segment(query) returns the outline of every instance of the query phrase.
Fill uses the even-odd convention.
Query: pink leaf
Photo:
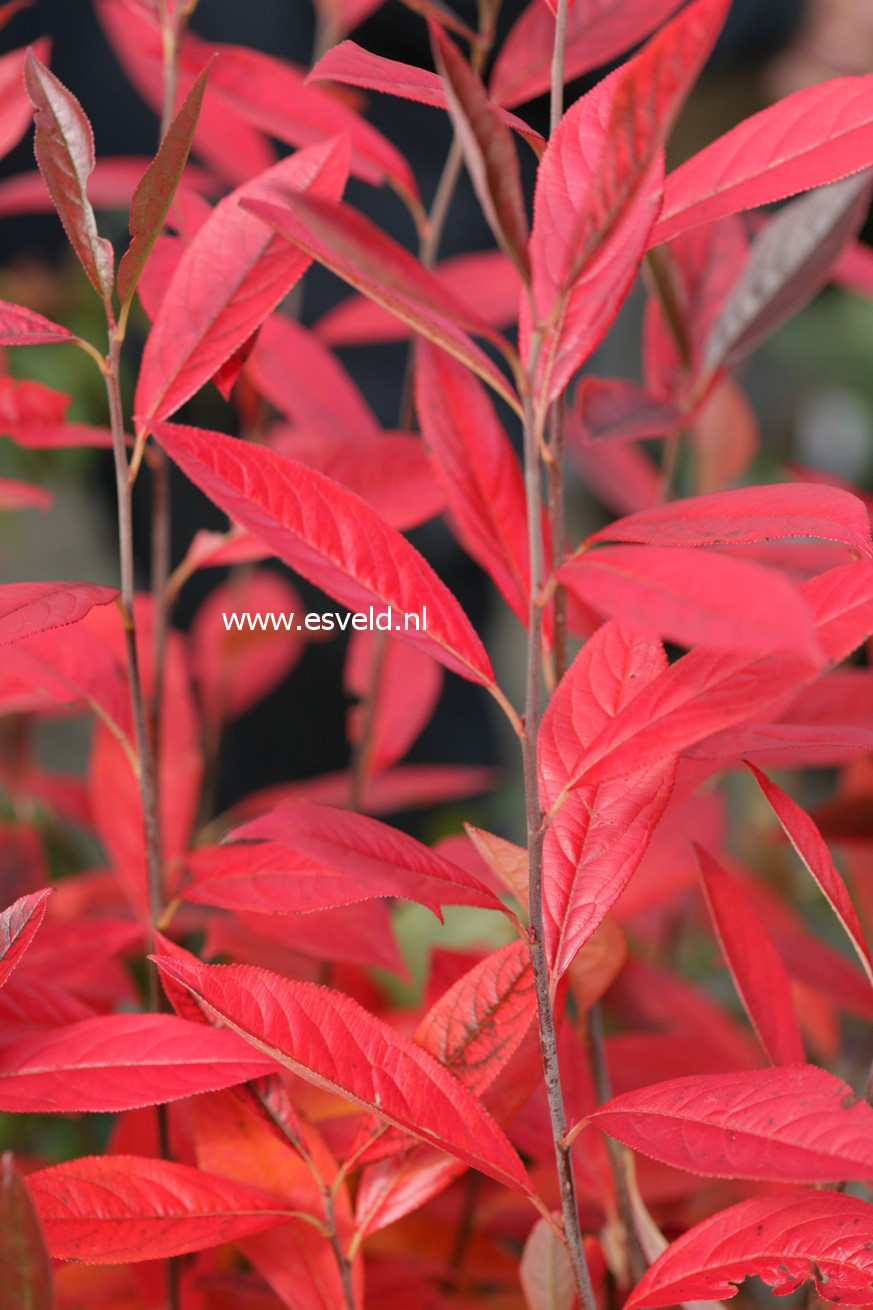
[[[0,588],[0,644],[18,641],[61,626],[78,622],[95,606],[107,605],[117,598],[117,589],[87,583],[47,582],[4,583]]]
[[[653,245],[667,241],[688,228],[729,214],[767,204],[793,194],[829,183],[869,166],[873,152],[873,114],[870,107],[873,76],[836,78],[802,89],[749,118],[691,158],[667,178],[663,212],[653,234]]]
[[[58,342],[75,342],[79,339],[67,329],[50,321],[36,312],[8,302],[0,301],[0,345],[6,346],[53,343]]]
[[[798,1025],[787,974],[765,925],[734,879],[703,850],[697,847],[704,892],[716,932],[739,995],[766,1053],[774,1064],[801,1064],[805,1062],[803,1043]]]
[[[39,928],[45,914],[47,897],[52,893],[50,888],[23,897],[0,913],[0,988],[4,985],[32,941]]]
[[[319,473],[255,445],[215,433],[162,422],[151,426],[157,438],[181,469],[227,513],[261,537],[283,560],[349,607],[373,604],[395,610],[393,621],[404,639],[421,648],[461,675],[494,689],[494,677],[488,657],[458,603],[414,548],[360,499]],[[398,619],[401,614],[420,613],[427,609],[421,630]]]
[[[820,888],[844,929],[869,979],[873,982],[873,962],[861,923],[842,878],[836,868],[829,850],[812,818],[784,791],[753,765],[749,764],[750,769],[799,857]]]
[[[166,418],[192,396],[255,330],[302,275],[310,262],[244,211],[240,202],[247,197],[263,200],[284,196],[288,188],[310,189],[336,197],[343,190],[348,170],[348,143],[338,139],[294,154],[220,202],[187,247],[172,279],[146,343],[137,387],[135,409],[140,418]]]
[[[49,509],[54,501],[51,491],[37,485],[8,478],[0,478],[0,510],[7,511],[37,508],[43,510]],[[0,588],[0,596],[2,596],[2,588]]]
[[[734,1296],[742,1279],[756,1274],[779,1294],[788,1294],[811,1278],[823,1299],[853,1305],[867,1305],[873,1270],[873,1206],[863,1200],[829,1191],[799,1192],[751,1198],[716,1214],[686,1232],[656,1260],[626,1302],[626,1310],[673,1305],[680,1302]]]
[[[32,116],[32,106],[22,83],[22,78],[28,51],[23,48],[0,54],[0,158],[4,157],[17,145],[30,123]],[[31,47],[43,61],[48,60],[49,44],[46,40],[40,40]]]
[[[403,757],[432,717],[443,686],[442,668],[430,657],[393,637],[363,632],[353,633],[349,643],[344,675],[344,688],[363,702],[350,708],[347,721],[347,736],[355,746],[363,741],[365,722],[370,723],[370,744],[363,766],[367,777],[382,773]],[[375,704],[369,704],[371,689],[375,686]]]

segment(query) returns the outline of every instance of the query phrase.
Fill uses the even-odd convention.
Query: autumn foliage
[[[84,351],[106,388],[105,426],[71,421],[68,395],[10,371],[0,374],[0,432],[28,450],[91,446],[115,469],[120,551],[118,588],[78,579],[0,584],[0,709],[12,727],[1,761],[0,1112],[68,1117],[94,1147],[73,1159],[27,1135],[0,1167],[0,1310],[389,1310],[405,1306],[546,1310],[636,1310],[730,1298],[747,1277],[844,1305],[873,1304],[873,1110],[866,1090],[873,969],[867,938],[873,773],[867,643],[873,633],[873,542],[866,494],[796,464],[756,484],[756,427],[740,367],[753,350],[832,280],[873,293],[871,255],[858,238],[869,207],[873,161],[873,76],[841,76],[773,103],[668,172],[664,147],[726,21],[730,0],[534,0],[497,44],[498,0],[480,0],[478,31],[433,0],[404,0],[428,28],[434,68],[404,66],[348,38],[379,0],[317,0],[319,57],[311,71],[242,45],[211,46],[188,29],[196,0],[93,0],[100,22],[129,81],[163,120],[155,159],[102,158],[83,107],[50,70],[48,42],[0,57],[0,147],[8,153],[33,123],[37,170],[0,183],[0,213],[55,211],[106,319],[105,340],[87,340],[25,305],[0,302],[0,345]],[[228,634],[222,611],[304,611],[292,581],[261,562],[272,557],[349,611],[428,612],[426,630],[351,633],[346,652],[350,769],[249,795],[230,816],[210,812],[206,781],[223,729],[294,671],[304,639],[282,631]],[[496,780],[469,766],[405,761],[438,706],[444,676],[469,680],[518,741],[514,786],[527,823],[497,834],[472,823],[431,846],[389,821],[407,808],[459,806]],[[426,207],[407,159],[366,118],[367,96],[413,99],[452,119],[445,199],[463,162],[494,240],[493,248],[440,261],[440,206]],[[493,586],[528,653],[507,687],[461,603],[405,534],[439,514]],[[227,515],[226,532],[197,532],[181,562],[156,549],[150,592],[134,594],[130,494],[137,478],[152,480],[155,541],[166,540],[168,460]],[[417,1010],[397,1000],[407,965],[395,934],[398,902],[474,908],[489,925],[475,947],[434,950]],[[408,339],[406,399],[395,430],[384,432],[335,350]],[[632,292],[645,294],[641,381],[582,371]],[[86,779],[41,768],[32,743],[39,721],[75,712],[93,720]],[[303,327],[289,296],[315,261],[352,289],[315,327]],[[416,238],[407,249],[344,198],[348,179],[390,189]],[[93,832],[104,863],[49,872],[42,842],[46,824]],[[602,503],[604,526],[575,541],[565,525],[568,462]],[[173,604],[194,573],[230,568],[185,633],[173,625]],[[182,407],[213,383],[228,400],[228,434],[192,425]],[[40,486],[1,479],[1,509],[49,506]],[[114,250],[94,212],[129,207],[129,245]],[[546,140],[523,119],[526,103],[550,90],[553,129]],[[824,769],[817,808],[798,804],[806,768]],[[564,107],[564,81],[614,67]],[[132,408],[123,406],[122,362],[138,367]],[[135,321],[145,325],[141,360],[124,354]]]

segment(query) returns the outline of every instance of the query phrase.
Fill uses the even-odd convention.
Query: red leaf
[[[803,1044],[794,1008],[788,975],[764,924],[734,878],[730,877],[704,850],[696,846],[706,900],[721,947],[743,1004],[762,1045],[773,1064],[805,1064]]]
[[[0,478],[0,510],[7,511],[24,510],[34,508],[45,510],[49,509],[53,502],[53,494],[46,489],[36,485],[7,478]]]
[[[785,792],[750,763],[750,769],[799,857],[820,888],[844,929],[869,979],[873,984],[873,964],[863,928],[845,885],[835,866],[829,850],[812,818]]]
[[[478,74],[462,56],[454,43],[433,20],[429,26],[435,62],[444,87],[449,111],[481,209],[498,243],[516,266],[525,282],[530,281],[530,263],[528,255],[529,228],[518,157],[510,131],[490,102]]]
[[[18,641],[61,626],[78,622],[96,605],[107,605],[119,595],[116,589],[87,583],[45,582],[4,583],[0,588],[0,644]]]
[[[28,51],[23,47],[0,55],[0,159],[8,154],[18,143],[30,123],[32,116],[32,108],[22,83],[22,78]],[[49,44],[45,39],[34,43],[32,48],[44,61],[48,58]]]
[[[436,277],[412,255],[363,216],[348,206],[297,194],[281,206],[257,200],[244,202],[244,207],[327,268],[457,358],[484,379],[520,414],[520,402],[504,376],[469,336],[469,332],[484,336],[506,354],[512,354],[508,343],[455,296],[445,290]]]
[[[50,321],[38,313],[8,302],[0,301],[0,346],[6,346],[53,343],[58,342],[75,342],[79,339],[67,329]]]
[[[212,1091],[272,1072],[272,1062],[239,1041],[236,1035],[169,1015],[123,1014],[96,1017],[11,1044],[0,1051],[0,1109],[6,1112],[115,1112],[175,1100],[199,1093]]]
[[[634,769],[613,782],[581,786],[567,798],[546,832],[544,851],[544,909],[546,948],[555,981],[561,977],[623,890],[642,857],[671,792],[675,776],[676,760],[668,754],[661,761]],[[542,806],[549,812],[568,785],[590,745],[609,722],[666,668],[666,658],[659,644],[608,623],[589,639],[560,683],[544,715],[539,736],[539,766]]]
[[[298,1075],[341,1095],[409,1133],[526,1194],[532,1192],[523,1166],[506,1138],[475,1097],[429,1055],[341,993],[242,966],[208,966],[158,959],[160,969],[188,989],[222,1021]]]
[[[363,702],[350,708],[347,718],[347,734],[350,742],[357,745],[363,741],[365,722],[370,724],[370,742],[363,766],[367,777],[382,773],[403,757],[432,717],[443,686],[442,668],[432,658],[393,637],[359,631],[351,635],[344,672],[344,688]],[[370,692],[376,686],[375,704],[370,705]]]
[[[95,168],[89,179],[88,193],[95,209],[128,209],[135,189],[150,161],[144,157],[117,157],[105,156],[95,162]],[[35,169],[0,180],[0,216],[5,217],[23,214],[51,212],[53,208],[50,196],[40,173]],[[185,175],[185,185],[207,194],[216,188],[214,180],[202,170],[189,163]]]
[[[0,1165],[0,1310],[54,1310],[52,1271],[41,1227],[28,1190],[14,1163],[11,1153],[4,1153]]]
[[[86,1157],[39,1171],[28,1176],[27,1184],[46,1234],[48,1249],[53,1258],[80,1261],[87,1264],[123,1264],[175,1256],[232,1241],[285,1223],[291,1217],[283,1203],[261,1191],[203,1173],[184,1164],[122,1155],[102,1157]]]
[[[653,245],[667,241],[688,228],[735,212],[757,207],[836,180],[869,166],[873,150],[873,114],[870,107],[873,75],[862,77],[840,77],[804,88],[745,120],[675,170],[667,179],[663,212],[653,234]]]
[[[4,985],[33,939],[45,915],[47,897],[52,893],[50,888],[23,897],[0,913],[0,988]]]
[[[129,302],[155,241],[160,233],[185,169],[206,87],[208,66],[193,85],[185,101],[170,125],[155,158],[146,170],[134,193],[130,210],[130,245],[118,266],[117,289],[121,303]]]
[[[183,471],[228,514],[262,538],[272,550],[304,576],[350,608],[373,603],[396,610],[398,615],[427,610],[421,632],[403,628],[402,637],[418,646],[461,675],[495,690],[494,676],[486,652],[455,599],[414,548],[360,499],[319,473],[250,443],[189,427],[162,423],[151,425],[156,437]]]
[[[630,6],[622,0],[575,0],[568,11],[565,56],[565,82],[609,64],[660,27],[677,7],[677,0],[636,0]],[[510,31],[498,54],[491,79],[491,94],[498,103],[514,106],[549,91],[555,31],[554,17],[540,0],[532,0]]]
[[[87,180],[94,167],[94,144],[91,126],[79,102],[44,65],[31,48],[25,63],[25,83],[34,111],[36,156],[39,167],[70,242],[88,278],[99,295],[108,302],[112,294],[114,257],[111,242],[99,236],[92,207],[87,195]]]
[[[616,441],[631,441],[663,436],[681,426],[683,415],[674,406],[657,401],[644,388],[623,379],[607,379],[589,375],[582,378],[576,389],[575,405],[580,426],[579,438],[585,442]]]
[[[854,651],[873,631],[873,563],[864,560],[827,571],[803,584],[801,590],[814,615],[818,639],[830,663],[838,663]]]
[[[831,1182],[873,1176],[873,1110],[839,1079],[813,1065],[800,1068],[778,1068],[674,1079],[615,1097],[589,1117],[601,1128],[629,1146],[677,1168],[713,1177],[761,1179],[795,1183]]]
[[[861,556],[873,554],[870,521],[866,508],[860,498],[840,489],[821,484],[786,483],[744,487],[676,500],[615,521],[588,540],[621,541],[670,546],[724,545],[792,538],[814,537],[841,543]]]
[[[448,505],[461,543],[477,562],[488,572],[524,626],[529,622],[529,575],[525,486],[518,459],[487,395],[468,371],[444,352],[421,340],[416,349],[415,376],[415,398],[422,434],[446,494]]]
[[[662,29],[639,54],[572,106],[552,135],[538,172],[530,253],[533,272],[533,309],[546,330],[537,355],[538,391],[545,402],[554,398],[602,338],[629,288],[656,216],[661,184],[661,149],[683,102],[716,37],[728,7],[724,0],[696,0]],[[522,323],[522,362],[529,364],[532,358],[531,324]]]
[[[259,392],[294,424],[336,437],[376,437],[380,430],[377,419],[352,380],[335,356],[315,333],[280,312],[270,316],[263,325],[251,356],[246,365],[246,374]]]
[[[346,40],[328,49],[308,75],[308,81],[323,80],[360,87],[443,109],[448,109],[446,93],[441,77],[427,70],[378,55],[364,49],[351,40]],[[541,134],[515,115],[494,104],[493,110],[499,121],[524,137],[538,153],[545,144]]]
[[[868,1244],[873,1236],[873,1206],[863,1200],[829,1191],[799,1192],[751,1198],[716,1214],[686,1232],[656,1260],[626,1302],[626,1310],[673,1305],[680,1302],[733,1296],[744,1277],[756,1275],[781,1295],[792,1291],[811,1277],[824,1300],[837,1300],[842,1304],[867,1305],[873,1269],[873,1255]]]
[[[298,152],[221,200],[186,248],[161,305],[145,346],[134,405],[139,418],[166,418],[191,397],[250,336],[307,269],[309,260],[274,236],[240,206],[246,197],[262,200],[283,197],[288,188],[310,189],[335,197],[341,194],[348,172],[348,144],[340,139]]]
[[[465,305],[467,313],[494,328],[505,327],[517,321],[520,283],[517,271],[501,250],[494,250],[456,256],[437,264],[432,275],[452,297]],[[362,294],[346,298],[319,320],[315,328],[324,341],[335,346],[406,339],[414,334],[410,325]]]
[[[627,625],[689,646],[698,645],[740,651],[795,650],[814,659],[819,650],[809,609],[798,590],[777,570],[720,554],[697,551],[691,547],[618,545],[583,553],[560,569],[557,576],[581,601]],[[665,516],[668,520],[675,512],[672,505]]]
[[[361,899],[361,888],[373,879],[374,895],[402,895],[418,901],[426,894],[424,903],[432,907],[441,903],[470,904],[503,910],[503,904],[481,880],[410,836],[372,818],[359,814],[300,801],[288,801],[263,817],[252,820],[234,831],[234,837],[278,842],[288,850],[308,857],[323,867],[348,876],[351,899]]]

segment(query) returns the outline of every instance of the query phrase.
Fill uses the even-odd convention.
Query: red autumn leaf
[[[215,433],[159,422],[151,428],[167,452],[191,479],[234,519],[260,536],[276,555],[349,608],[374,604],[394,610],[395,632],[399,615],[428,611],[420,631],[401,622],[401,636],[463,676],[494,689],[494,678],[488,657],[460,606],[414,548],[359,498],[321,474],[257,446]]]
[[[509,344],[461,301],[446,290],[424,265],[362,215],[345,205],[301,195],[286,198],[285,205],[269,204],[260,200],[244,201],[244,207],[314,259],[464,363],[493,387],[519,413],[521,405],[506,378],[469,336],[470,332],[483,336],[511,356]]]
[[[696,846],[705,897],[724,956],[745,1009],[764,1049],[773,1064],[805,1064],[804,1049],[792,998],[787,972],[764,924],[738,884],[706,851]]]
[[[568,797],[546,832],[543,854],[544,871],[543,890],[546,948],[554,980],[560,978],[620,895],[642,857],[670,797],[677,765],[669,754],[659,761],[634,769],[615,781],[581,786]],[[541,800],[544,810],[551,810],[601,730],[667,667],[662,646],[609,622],[590,638],[563,678],[543,717],[538,745]]]
[[[41,1227],[25,1182],[16,1168],[12,1153],[4,1153],[0,1162],[0,1310],[54,1310],[52,1271]]]
[[[637,0],[630,6],[623,0],[575,0],[568,11],[565,56],[565,82],[609,64],[661,26],[678,7],[677,0]],[[500,104],[517,105],[549,91],[555,32],[555,18],[541,0],[531,0],[503,43],[496,59],[490,85],[491,96]]]
[[[521,321],[522,361],[537,368],[538,394],[544,402],[556,397],[602,338],[629,289],[658,211],[661,182],[661,149],[684,100],[717,35],[728,7],[724,0],[695,0],[649,42],[640,53],[572,106],[553,133],[538,172],[530,256],[533,273],[531,309],[538,322]],[[539,323],[545,329],[538,345],[535,330]]]
[[[114,257],[111,243],[98,235],[95,217],[87,193],[87,181],[95,163],[93,133],[89,122],[79,102],[45,66],[31,48],[25,63],[25,84],[34,110],[36,159],[69,240],[88,278],[99,295],[108,302],[112,294]]]
[[[199,607],[189,633],[191,673],[197,688],[200,709],[206,723],[213,727],[241,715],[279,685],[297,664],[303,649],[302,641],[284,628],[281,622],[273,628],[268,621],[291,615],[301,620],[304,612],[301,599],[289,582],[272,570],[260,569],[238,578],[231,578],[214,589]],[[264,622],[251,628],[228,626],[232,617],[246,614]]]
[[[580,426],[578,436],[583,442],[618,441],[631,441],[663,436],[679,428],[683,419],[681,412],[672,405],[661,403],[640,386],[623,379],[608,379],[585,375],[577,386],[575,398],[576,415]]]
[[[279,199],[289,188],[310,189],[335,197],[342,192],[348,172],[348,144],[341,139],[300,151],[220,201],[187,247],[174,274],[146,342],[137,388],[135,406],[139,419],[168,417],[194,394],[251,335],[305,271],[310,262],[241,208],[244,198]]]
[[[391,891],[384,882],[376,895],[404,895],[416,900],[427,893],[426,905],[437,905],[441,903],[470,904],[503,910],[503,905],[493,892],[473,874],[406,834],[368,816],[301,801],[287,801],[270,813],[250,821],[234,831],[234,837],[280,843],[288,850],[308,857],[322,867],[349,876],[349,890],[357,892],[351,899],[360,899],[360,886],[366,886],[369,879],[392,879],[395,890]]]
[[[133,194],[150,162],[147,157],[105,156],[96,161],[88,186],[89,197],[95,209],[129,209]],[[52,201],[39,171],[35,169],[0,180],[0,216],[5,217],[25,214],[53,212]],[[190,163],[186,168],[184,185],[207,195],[215,189],[215,182],[205,171]]]
[[[53,502],[53,496],[51,492],[37,485],[7,478],[0,478],[0,510],[5,511],[23,510],[34,508],[45,510],[49,509]]]
[[[169,211],[186,166],[206,87],[208,66],[193,85],[162,141],[156,156],[143,175],[134,193],[130,210],[130,245],[119,265],[117,277],[117,290],[122,303],[129,301]]]
[[[851,493],[822,484],[786,483],[744,487],[673,501],[618,520],[592,535],[590,541],[624,541],[666,546],[724,545],[791,538],[815,537],[841,543],[860,556],[873,554],[869,514],[862,501]]]
[[[758,1179],[795,1183],[829,1182],[873,1176],[873,1109],[855,1095],[851,1088],[828,1072],[810,1065],[800,1068],[777,1068],[674,1079],[615,1097],[590,1116],[594,1123],[632,1148],[680,1169],[713,1177]]]
[[[67,582],[26,582],[3,584],[0,588],[0,644],[18,641],[61,626],[78,622],[95,606],[108,605],[119,595],[116,589],[87,583]]]
[[[0,1050],[0,1108],[6,1112],[114,1112],[170,1101],[232,1085],[272,1072],[272,1062],[241,1042],[236,1035],[169,1015],[122,1014],[101,1016],[13,1043]]]
[[[585,551],[559,569],[558,577],[581,601],[627,625],[689,646],[698,645],[738,651],[795,650],[814,659],[818,650],[811,614],[798,590],[778,571],[745,560],[679,546],[610,545],[592,552]]]
[[[440,76],[427,70],[378,55],[364,49],[350,39],[331,47],[321,58],[308,75],[308,81],[323,80],[360,87],[443,109],[448,109],[446,91]],[[542,136],[521,119],[494,104],[493,110],[499,121],[526,139],[538,153],[545,146]]]
[[[344,671],[344,688],[362,702],[350,708],[347,718],[347,736],[355,746],[364,741],[365,725],[369,726],[369,744],[363,766],[367,778],[382,773],[403,757],[433,716],[443,685],[442,667],[428,655],[392,637],[360,631],[353,633],[349,643]],[[375,686],[375,702],[371,705],[371,691]]]
[[[873,963],[862,925],[842,878],[836,868],[829,850],[814,821],[789,795],[753,765],[748,765],[796,852],[820,888],[844,929],[869,979],[873,982]]]
[[[355,1219],[359,1232],[368,1235],[377,1232],[423,1206],[464,1172],[465,1167],[460,1161],[427,1147],[419,1146],[412,1150],[367,1166],[362,1172],[355,1202]]]
[[[206,966],[158,958],[160,970],[185,987],[218,1018],[300,1076],[341,1095],[403,1130],[528,1195],[532,1191],[523,1166],[506,1137],[475,1098],[434,1058],[343,994],[244,966]]]
[[[760,206],[832,182],[870,166],[873,143],[873,116],[869,107],[873,76],[836,78],[803,88],[749,118],[705,148],[667,177],[663,211],[653,233],[653,244],[669,241],[685,229],[733,213]]]
[[[337,437],[376,437],[380,431],[379,423],[358,389],[336,357],[315,333],[280,312],[270,316],[263,325],[252,353],[246,365],[246,375],[258,391],[294,425]]]
[[[436,65],[444,87],[448,108],[480,206],[498,243],[515,265],[525,282],[530,281],[530,263],[528,254],[529,226],[516,147],[508,128],[490,102],[478,74],[460,53],[456,45],[435,22],[430,22],[430,37]]]
[[[222,1244],[286,1223],[290,1215],[283,1203],[269,1194],[207,1174],[184,1164],[124,1155],[86,1157],[29,1174],[27,1185],[43,1227],[51,1257],[93,1264],[122,1264],[170,1257]]]
[[[79,339],[67,329],[50,321],[41,315],[24,307],[0,300],[0,345],[5,346],[41,344],[60,342],[74,343]]]
[[[525,491],[523,477],[517,457],[486,393],[468,371],[444,352],[421,340],[416,349],[415,374],[415,400],[422,434],[446,494],[448,506],[461,543],[490,575],[522,623],[529,622],[529,572]]]
[[[271,449],[325,475],[365,500],[387,524],[401,531],[408,531],[431,519],[444,508],[445,498],[422,441],[417,435],[393,432],[371,436],[360,432],[338,435],[306,428],[291,428],[278,425],[270,431],[268,442]]]
[[[455,256],[436,265],[432,275],[453,297],[466,305],[468,314],[475,315],[493,328],[503,328],[514,323],[518,316],[520,281],[517,271],[501,250],[493,250]],[[414,334],[410,325],[363,295],[354,295],[343,300],[317,322],[316,331],[324,341],[335,346],[406,339]]]
[[[32,941],[44,917],[47,899],[51,892],[51,888],[22,897],[0,913],[0,988],[4,985]]]
[[[873,1206],[863,1200],[829,1191],[800,1191],[792,1193],[750,1198],[716,1214],[687,1231],[656,1260],[627,1300],[626,1310],[665,1306],[704,1298],[708,1300],[733,1296],[744,1277],[756,1275],[780,1294],[787,1294],[811,1278],[822,1298],[852,1305],[867,1305],[873,1268],[870,1242],[873,1237]]]

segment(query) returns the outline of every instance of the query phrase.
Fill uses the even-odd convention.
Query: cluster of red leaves
[[[840,1013],[873,1018],[873,965],[865,937],[873,743],[869,670],[845,661],[873,635],[873,542],[865,496],[801,470],[773,486],[744,485],[758,436],[735,366],[831,278],[869,286],[869,257],[857,243],[873,167],[873,79],[851,76],[809,88],[755,115],[665,177],[664,143],[727,15],[728,0],[579,0],[567,17],[565,73],[574,78],[649,42],[567,110],[547,144],[510,109],[547,89],[556,22],[543,0],[533,0],[499,51],[487,90],[478,73],[482,38],[431,0],[406,0],[430,25],[436,73],[387,60],[341,38],[377,6],[372,0],[318,0],[325,54],[311,74],[243,46],[209,47],[185,30],[192,4],[94,0],[104,29],[135,87],[159,109],[168,49],[175,54],[180,106],[154,161],[99,160],[83,109],[42,62],[46,46],[0,59],[1,149],[11,149],[35,114],[38,170],[0,185],[0,215],[54,206],[119,344],[135,294],[151,322],[135,390],[133,476],[154,441],[232,521],[226,534],[198,534],[156,605],[166,607],[196,569],[243,563],[200,610],[189,634],[163,630],[152,596],[127,611],[114,589],[71,580],[0,586],[0,711],[20,724],[0,778],[15,817],[0,828],[6,909],[0,916],[0,1111],[115,1115],[105,1154],[56,1163],[5,1156],[0,1177],[0,1307],[211,1310],[223,1307],[371,1310],[407,1305],[571,1310],[576,1300],[539,1039],[553,1024],[571,1126],[557,1148],[575,1159],[580,1223],[595,1300],[634,1309],[731,1296],[749,1274],[786,1293],[811,1278],[822,1298],[860,1306],[873,1300],[873,1204],[832,1185],[873,1179],[873,1108],[823,1065],[841,1060]],[[345,607],[428,613],[427,630],[352,636],[345,670],[355,771],[254,795],[207,837],[199,822],[205,765],[228,724],[293,669],[303,640],[277,631],[227,632],[221,613],[302,611],[290,582],[250,564],[273,555]],[[487,689],[530,746],[542,842],[543,981],[533,976],[527,850],[473,826],[432,849],[375,816],[468,795],[491,784],[479,770],[402,762],[437,706],[444,668]],[[337,87],[343,83],[447,110],[498,249],[438,263],[414,257],[341,199],[349,176],[393,187],[429,241],[412,169]],[[643,384],[586,375],[566,398],[566,440],[593,490],[617,518],[572,549],[547,525],[488,388],[536,434],[609,328],[647,261]],[[403,532],[441,513],[524,626],[543,613],[542,657],[556,687],[538,726],[514,709],[469,618]],[[396,1011],[370,970],[404,971],[389,912],[391,899],[488,909],[507,929],[505,946],[434,954],[422,1012]],[[728,851],[724,778],[771,813],[832,910],[861,966],[810,933],[788,900]],[[414,335],[415,432],[384,432],[331,348]],[[0,429],[23,446],[111,445],[111,432],[67,422],[68,397],[36,382],[0,376]],[[663,964],[682,919],[708,921],[750,1026]],[[87,780],[45,772],[31,754],[31,725],[70,710],[94,715]],[[61,878],[50,897],[40,814],[95,832],[108,866]],[[158,906],[151,887],[130,625],[151,715],[160,823]],[[315,259],[358,292],[308,330],[278,307]],[[248,440],[169,421],[209,381],[234,399]],[[114,360],[28,308],[0,303],[0,346],[62,342]],[[801,766],[839,767],[838,792],[814,820],[768,775]],[[669,452],[687,432],[693,494],[674,501],[640,441],[662,437]],[[92,208],[128,202],[132,243],[117,267]],[[150,954],[167,1001],[147,1008],[126,965]],[[592,1064],[586,1016],[605,994],[615,1028]],[[580,653],[562,670],[554,599],[563,593]],[[539,155],[532,224],[525,205],[516,150]],[[41,489],[3,481],[2,508],[46,504]],[[840,843],[860,897],[857,910],[825,840]],[[775,215],[740,215],[794,195]]]

